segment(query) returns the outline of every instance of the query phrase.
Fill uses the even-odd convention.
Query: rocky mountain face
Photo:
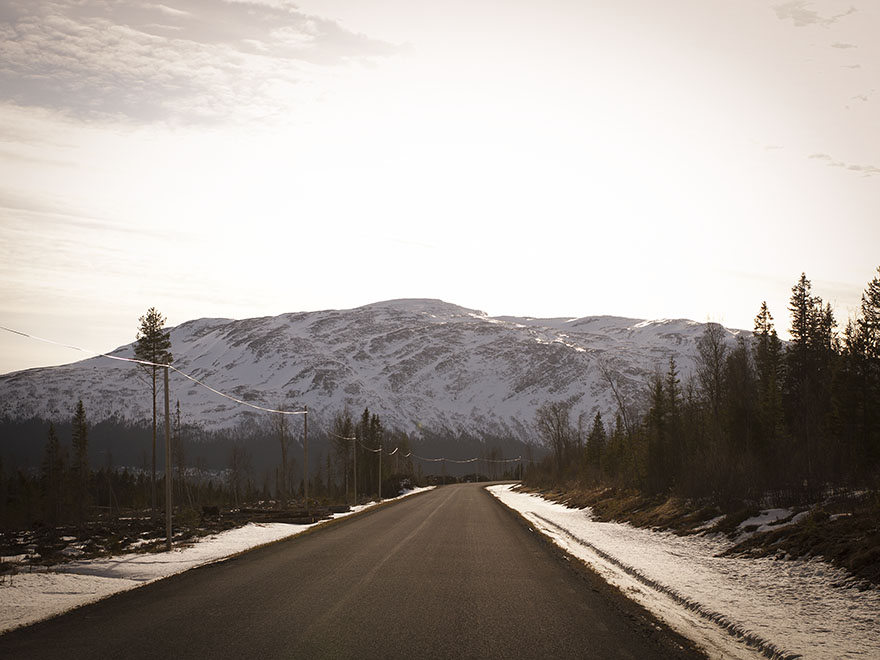
[[[607,316],[567,319],[496,317],[435,300],[396,300],[345,310],[321,311],[242,320],[198,319],[170,329],[175,367],[195,378],[234,397],[263,407],[293,410],[308,406],[310,428],[327,430],[335,413],[348,409],[355,418],[366,407],[379,414],[386,426],[418,435],[419,429],[533,439],[536,408],[549,401],[572,400],[575,424],[579,415],[588,424],[597,410],[611,421],[617,407],[607,379],[609,373],[625,397],[634,402],[654,370],[667,370],[669,357],[674,357],[683,379],[693,369],[697,342],[706,325],[686,320],[643,321]],[[91,422],[114,418],[130,423],[151,419],[151,393],[141,366],[98,357],[63,366],[28,370],[0,376],[0,416],[12,421],[34,418],[69,421],[77,400],[82,398]],[[182,417],[209,430],[230,429],[250,418],[263,419],[268,415],[240,405],[172,372],[170,382],[172,408],[179,400]],[[133,343],[116,350],[113,355],[133,358]],[[731,342],[740,332],[726,331]]]

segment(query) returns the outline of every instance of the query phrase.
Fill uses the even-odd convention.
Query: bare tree
[[[536,426],[539,436],[544,443],[553,450],[558,474],[562,474],[566,462],[570,457],[571,449],[575,432],[571,425],[570,416],[572,406],[569,401],[557,401],[545,403],[536,410]]]
[[[632,408],[627,401],[621,387],[619,374],[615,373],[606,359],[598,359],[598,365],[603,378],[611,390],[617,405],[617,410],[623,423],[624,429],[628,439],[632,439],[634,432],[634,414]]]
[[[722,326],[716,323],[708,323],[704,332],[697,343],[698,354],[696,364],[697,377],[709,406],[713,425],[713,432],[717,434],[720,430],[721,409],[724,393],[724,379],[727,350],[727,346],[725,342],[726,332]]]

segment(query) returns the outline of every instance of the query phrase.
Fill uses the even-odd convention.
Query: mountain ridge
[[[347,310],[290,313],[239,320],[215,318],[192,319],[170,329],[175,367],[230,396],[264,407],[294,409],[307,405],[314,424],[328,426],[336,413],[347,409],[354,415],[367,406],[390,427],[416,434],[423,429],[532,438],[536,408],[549,400],[571,400],[575,417],[590,418],[598,411],[610,417],[617,406],[601,370],[610,370],[626,396],[634,400],[650,374],[674,357],[682,375],[693,369],[697,341],[707,325],[684,319],[652,321],[613,316],[540,318],[490,315],[432,298],[384,300]],[[45,367],[0,375],[0,416],[15,420],[34,418],[66,420],[80,397],[94,422],[115,416],[135,423],[151,417],[150,395],[135,366],[98,357],[56,367]],[[171,396],[188,420],[209,430],[228,429],[262,414],[219,397],[172,372]],[[134,342],[115,349],[110,355],[133,358]],[[731,342],[746,331],[728,330],[726,335]]]

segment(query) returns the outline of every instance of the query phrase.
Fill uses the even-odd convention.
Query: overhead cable
[[[285,415],[305,415],[308,411],[291,411],[279,410],[261,406],[242,400],[214,388],[186,373],[171,364],[162,364],[149,361],[106,354],[71,345],[61,343],[39,337],[3,326],[0,326],[2,330],[31,339],[58,346],[113,360],[160,368],[167,368],[177,373],[196,384],[222,397],[234,402],[260,411]]]

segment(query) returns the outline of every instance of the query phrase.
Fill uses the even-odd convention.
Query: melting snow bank
[[[732,544],[723,537],[683,536],[637,528],[624,524],[593,521],[589,509],[571,509],[538,496],[515,491],[510,485],[488,487],[490,492],[509,507],[517,511],[569,553],[587,562],[601,575],[662,620],[703,647],[711,657],[738,658],[880,658],[880,637],[876,632],[880,619],[880,590],[862,591],[836,586],[847,581],[846,573],[818,560],[807,561],[717,557]]]
[[[45,619],[125,590],[131,589],[205,564],[212,563],[266,544],[299,534],[312,527],[323,524],[323,521],[310,525],[298,525],[283,523],[250,524],[199,539],[190,545],[159,553],[135,553],[105,558],[77,561],[50,567],[40,572],[30,572],[7,576],[0,584],[0,633]],[[371,503],[355,507],[348,513],[335,514],[333,518],[345,517],[375,505]],[[408,491],[400,497],[431,489],[431,487]]]

